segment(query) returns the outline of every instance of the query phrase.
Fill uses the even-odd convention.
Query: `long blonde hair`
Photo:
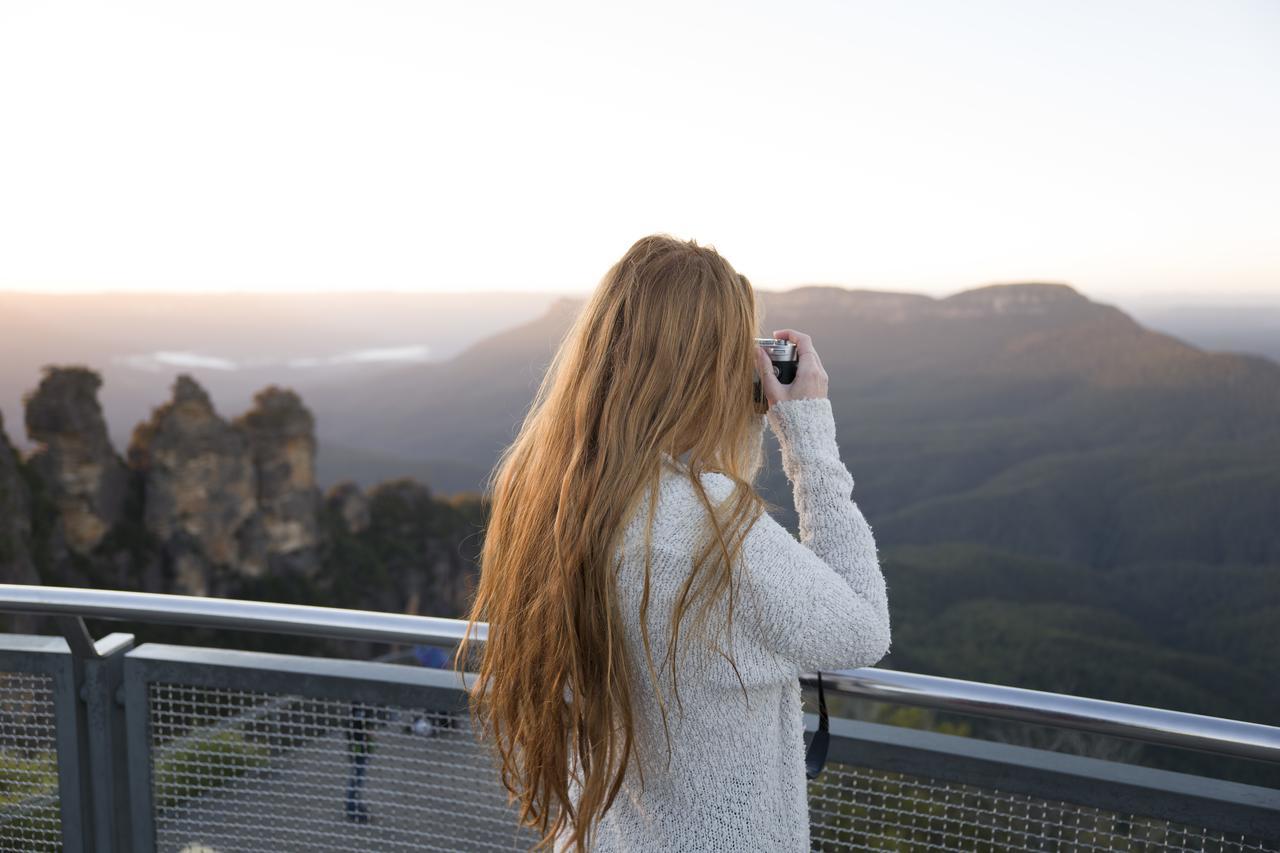
[[[606,274],[559,346],[515,442],[505,450],[490,479],[491,509],[481,555],[481,575],[455,667],[464,667],[475,622],[491,623],[470,703],[477,729],[497,749],[503,785],[520,805],[519,821],[542,835],[537,847],[551,847],[564,830],[577,851],[587,849],[595,821],[611,806],[622,785],[635,740],[632,693],[614,573],[615,553],[627,522],[647,490],[649,506],[640,625],[647,625],[653,520],[664,453],[685,461],[688,476],[712,523],[673,605],[667,659],[674,683],[676,651],[685,614],[692,611],[691,637],[702,632],[717,601],[727,601],[727,622],[733,622],[733,571],[744,537],[766,506],[751,484],[760,465],[760,417],[765,405],[752,402],[757,306],[751,284],[712,248],[656,234],[637,241]],[[716,470],[734,482],[733,494],[714,506],[699,478]],[[647,632],[643,647],[650,673],[657,680]],[[580,784],[576,806],[568,790],[571,773]]]

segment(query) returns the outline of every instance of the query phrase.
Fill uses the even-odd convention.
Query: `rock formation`
[[[29,491],[20,471],[20,461],[4,430],[2,413],[0,416],[0,583],[36,584],[40,582],[31,555],[31,512]]]
[[[0,583],[39,584],[40,578],[31,555],[31,512],[29,491],[20,471],[20,461],[4,430],[2,413],[0,416]],[[34,631],[37,619],[26,615],[0,616],[0,626],[16,633],[28,633]]]
[[[111,446],[97,393],[102,381],[96,372],[82,367],[48,368],[37,389],[27,397],[25,418],[28,437],[40,446],[29,461],[43,483],[47,497],[57,507],[58,517],[53,546],[56,552],[64,548],[78,555],[88,555],[99,544],[114,524],[122,519],[128,484],[128,471]]]
[[[255,407],[235,421],[235,425],[247,435],[257,476],[257,501],[268,554],[273,567],[313,572],[317,566],[318,517],[320,493],[315,480],[316,443],[313,417],[295,392],[271,386],[255,394]]]
[[[350,481],[335,486],[323,499],[316,483],[314,417],[295,392],[271,386],[256,395],[252,409],[231,422],[217,415],[207,392],[188,375],[176,378],[171,399],[135,428],[125,464],[111,448],[96,395],[101,382],[96,374],[84,368],[51,369],[28,399],[27,433],[41,445],[25,463],[6,440],[0,421],[0,582],[36,583],[278,600],[449,616],[463,613],[474,585],[484,507],[478,500],[437,500],[425,486],[405,478],[365,491]]]
[[[348,533],[358,534],[366,530],[370,524],[370,510],[368,498],[355,482],[345,481],[331,487],[325,497],[325,509],[341,520]]]
[[[136,426],[129,449],[129,462],[144,478],[144,527],[160,542],[175,592],[200,595],[209,594],[215,567],[252,577],[260,576],[266,569],[266,541],[257,510],[257,476],[248,436],[217,415],[207,394],[190,376],[182,375],[174,382],[172,401],[154,409],[151,419]]]

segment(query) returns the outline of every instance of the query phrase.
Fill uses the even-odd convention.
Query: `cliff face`
[[[31,555],[31,524],[29,491],[19,469],[20,461],[4,430],[3,417],[0,413],[0,583],[36,584],[40,582]]]
[[[1097,306],[1073,288],[1065,284],[1043,283],[1025,283],[1021,284],[993,285],[968,290],[928,304],[935,314],[946,318],[1008,316],[1037,316],[1087,314],[1097,310]]]
[[[256,394],[254,408],[237,420],[234,425],[247,436],[257,479],[257,503],[266,553],[273,566],[312,573],[317,567],[318,521],[320,494],[315,479],[316,446],[313,417],[296,393],[272,386]]]
[[[257,478],[248,436],[216,415],[207,393],[193,380],[184,374],[174,384],[172,401],[155,409],[150,420],[136,427],[129,449],[129,462],[144,479],[144,525],[159,542],[177,593],[208,595],[213,567],[223,567],[254,578],[266,569],[266,550],[257,510]]]
[[[91,369],[72,367],[48,369],[37,390],[28,395],[27,432],[42,445],[25,463],[7,441],[0,422],[0,582],[38,583],[275,600],[457,616],[463,611],[474,576],[476,536],[483,510],[478,502],[439,501],[418,482],[398,481],[365,492],[351,482],[335,487],[323,501],[315,480],[314,418],[295,392],[272,386],[258,393],[250,410],[231,422],[219,416],[204,389],[187,375],[176,378],[171,399],[135,428],[125,465],[109,444],[97,397],[100,380]]]
[[[31,523],[29,491],[20,471],[20,461],[4,430],[3,417],[0,413],[0,583],[39,584],[40,580],[31,555]],[[28,633],[34,631],[36,620],[32,617],[23,615],[5,616],[0,614],[0,626],[17,633]]]
[[[48,497],[58,509],[54,545],[55,551],[64,548],[78,555],[88,555],[122,517],[128,484],[127,469],[110,444],[97,393],[102,380],[93,371],[83,368],[48,369],[38,387],[26,400],[26,427],[29,438],[40,446],[29,461],[41,477]]]

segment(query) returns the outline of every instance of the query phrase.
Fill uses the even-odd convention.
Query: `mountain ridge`
[[[990,284],[942,297],[811,284],[788,291],[760,291],[768,329],[792,327],[811,332],[833,377],[832,394],[891,394],[890,383],[933,382],[944,397],[955,398],[957,389],[944,386],[962,378],[978,400],[990,384],[1003,391],[1020,384],[1030,393],[1073,393],[1089,387],[1118,394],[1163,387],[1168,394],[1203,388],[1221,397],[1225,389],[1244,387],[1263,406],[1280,405],[1280,366],[1262,358],[1206,352],[1170,336],[1146,329],[1116,307],[1094,302],[1067,284]],[[355,389],[337,387],[310,392],[309,399],[320,417],[322,437],[332,443],[423,459],[461,456],[470,462],[495,457],[498,443],[512,439],[519,418],[512,400],[526,406],[581,300],[561,297],[537,318],[474,342],[453,359],[440,365],[402,367]],[[483,417],[501,422],[475,425],[464,437],[447,427],[449,417],[433,405],[440,401],[476,407]],[[378,407],[378,424],[345,416],[352,407]],[[420,442],[405,434],[404,424],[421,423]],[[1236,398],[1227,409],[1237,411],[1243,402]]]

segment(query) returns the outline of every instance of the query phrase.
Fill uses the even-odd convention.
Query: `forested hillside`
[[[1280,634],[1280,366],[1265,358],[1209,353],[1144,328],[1113,307],[1092,302],[1066,285],[1027,284],[984,287],[940,300],[917,295],[816,287],[762,295],[767,309],[765,331],[791,326],[812,333],[829,373],[842,453],[856,480],[855,496],[876,531],[890,585],[896,636],[891,666],[1278,723]],[[405,369],[337,396],[309,398],[330,433],[410,458],[450,460],[455,478],[463,465],[473,465],[477,486],[514,430],[576,305],[565,300],[538,320],[477,344],[442,369]],[[775,504],[791,504],[776,455],[762,486]]]

